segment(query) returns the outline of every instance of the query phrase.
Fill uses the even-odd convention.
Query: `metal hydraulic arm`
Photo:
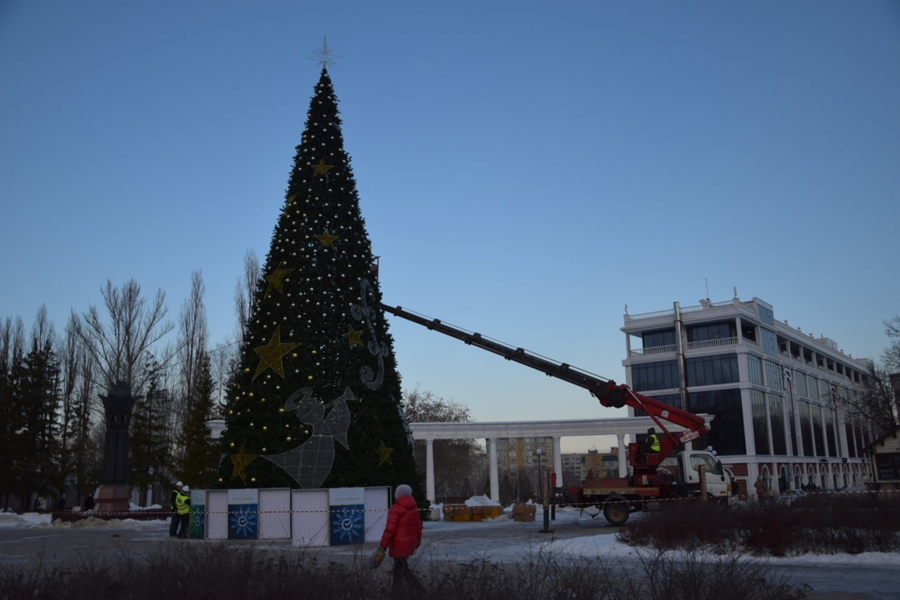
[[[574,367],[529,352],[520,347],[515,348],[485,337],[476,332],[470,332],[448,325],[437,319],[431,319],[408,311],[399,306],[394,307],[381,303],[382,308],[387,312],[493,353],[540,371],[549,376],[557,378],[588,390],[603,406],[619,408],[627,405],[644,412],[656,422],[664,434],[660,442],[661,449],[653,463],[663,459],[678,445],[707,434],[708,428],[703,418],[634,391],[624,384],[617,384],[612,380],[595,375]],[[687,430],[677,437],[668,430],[662,421],[675,424]]]

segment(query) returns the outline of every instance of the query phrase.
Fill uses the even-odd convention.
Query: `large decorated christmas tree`
[[[419,492],[410,430],[400,407],[401,391],[389,329],[380,305],[381,297],[376,268],[360,209],[354,176],[344,147],[335,94],[327,69],[323,66],[296,154],[285,199],[257,289],[241,353],[241,365],[229,387],[219,484],[223,487],[279,487],[310,488],[410,484]]]

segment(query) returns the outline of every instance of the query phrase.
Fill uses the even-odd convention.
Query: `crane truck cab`
[[[685,450],[677,454],[676,458],[683,488],[682,494],[687,497],[700,497],[725,503],[729,503],[736,490],[736,483],[732,472],[724,466],[718,458],[707,451]]]

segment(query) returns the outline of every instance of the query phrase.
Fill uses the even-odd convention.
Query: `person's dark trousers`
[[[408,557],[393,557],[392,582],[392,593],[395,595],[399,593],[415,593],[420,592],[424,589],[415,574],[409,569],[408,562]]]
[[[179,519],[179,525],[178,538],[186,538],[188,534],[189,522],[189,513],[178,515]]]
[[[174,537],[177,535],[179,523],[180,519],[178,513],[173,513],[171,517],[169,532],[169,537]]]

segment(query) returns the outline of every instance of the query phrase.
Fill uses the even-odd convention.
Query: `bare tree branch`
[[[151,347],[171,331],[173,326],[164,320],[167,310],[164,291],[158,290],[152,304],[148,306],[142,297],[139,284],[132,278],[120,288],[113,287],[109,279],[101,290],[107,315],[105,320],[96,307],[92,305],[80,318],[73,310],[71,319],[74,331],[84,344],[90,356],[94,359],[106,387],[110,388],[117,382],[128,382],[135,394],[144,388],[151,375],[146,366],[146,359]],[[171,352],[157,361],[161,369],[171,358]]]
[[[238,349],[242,345],[252,311],[252,304],[255,292],[261,277],[261,267],[258,259],[253,249],[248,249],[244,261],[244,270],[236,285],[235,294],[235,306],[238,322],[236,334]]]

